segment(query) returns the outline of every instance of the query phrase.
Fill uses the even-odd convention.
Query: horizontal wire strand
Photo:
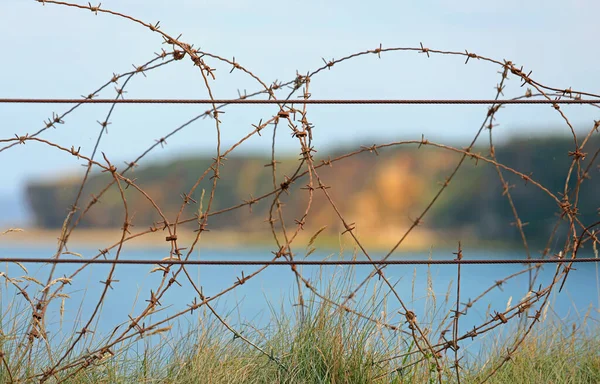
[[[389,105],[398,104],[418,105],[437,104],[451,104],[455,105],[482,104],[552,104],[600,104],[600,99],[563,99],[559,100],[537,99],[508,99],[504,100],[482,99],[370,99],[321,99],[279,100],[271,99],[267,100],[261,99],[152,99],[56,99],[26,98],[0,98],[0,104],[8,103],[13,104],[131,104],[241,104],[321,104],[329,105],[334,104],[349,104],[353,105],[360,104],[370,105],[375,104]]]
[[[283,260],[278,261],[272,260],[190,260],[170,259],[162,260],[142,259],[138,260],[124,259],[115,260],[101,259],[89,259],[67,258],[63,259],[41,258],[32,258],[20,257],[18,258],[0,258],[0,262],[31,263],[66,264],[104,264],[159,265],[455,265],[459,264],[463,265],[468,264],[541,264],[564,263],[583,263],[600,262],[600,258],[590,258],[560,259],[556,258],[550,259],[465,259],[459,260],[453,259],[431,260],[341,260],[337,261],[331,260],[293,260],[295,261]]]

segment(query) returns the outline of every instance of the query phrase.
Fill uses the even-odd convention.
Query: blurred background
[[[590,48],[599,4],[592,1],[543,1],[502,3],[430,1],[416,3],[382,2],[376,3],[307,1],[283,6],[278,2],[235,1],[103,2],[104,7],[153,23],[160,21],[160,29],[204,51],[239,63],[267,84],[290,81],[298,74],[313,72],[327,61],[380,47],[417,47],[475,53],[498,60],[511,60],[538,82],[555,88],[597,92],[600,82],[597,69],[598,51]],[[110,81],[113,76],[132,71],[171,47],[157,34],[140,25],[114,16],[36,2],[6,1],[0,4],[0,39],[5,49],[0,85],[2,97],[76,98],[89,95]],[[343,211],[369,238],[396,239],[423,210],[461,158],[454,152],[404,145],[382,150],[379,157],[367,152],[325,168],[322,175]],[[492,99],[501,80],[500,66],[480,60],[412,52],[384,52],[381,56],[365,55],[338,64],[312,77],[310,85],[311,98],[370,99],[396,98],[435,99]],[[424,138],[459,148],[468,147],[488,113],[486,105],[309,105],[307,117],[313,125],[315,160],[324,160],[369,145]],[[40,136],[65,148],[81,148],[81,154],[103,153],[120,169],[178,127],[204,113],[208,105],[82,105]],[[0,188],[0,222],[4,225],[53,230],[61,227],[85,172],[82,161],[35,141],[0,151],[4,176]],[[468,161],[415,234],[415,244],[426,246],[440,240],[439,231],[458,233],[465,239],[519,243],[521,239],[495,168]],[[554,193],[562,192],[575,146],[569,125],[550,105],[510,105],[498,111],[493,132],[498,161],[535,178]],[[214,119],[196,119],[145,156],[132,174],[168,216],[177,213],[182,196],[216,157],[216,133]],[[271,160],[273,125],[236,148],[225,163],[212,210],[230,207],[273,190],[271,170],[263,166]],[[208,98],[207,90],[197,68],[187,58],[135,75],[126,83],[124,98]],[[557,204],[537,189],[505,171],[517,209],[532,241],[543,243],[556,223]],[[68,105],[28,104],[0,104],[2,139],[34,133],[72,107]],[[277,113],[278,106],[230,105],[221,116],[221,149],[227,149],[253,130],[252,125]],[[232,98],[263,89],[255,79],[213,58],[205,57],[206,63],[216,69],[210,84],[214,98]],[[211,218],[211,229],[254,230],[263,225],[270,204],[266,202]],[[113,189],[81,224],[82,228],[118,228],[122,226],[122,203]],[[283,125],[275,138],[279,183],[296,169],[300,146]],[[596,106],[561,106],[581,141],[599,117]],[[316,197],[310,223],[314,230],[326,224],[333,235],[341,229],[322,193]],[[591,180],[582,187],[579,205],[585,223],[596,217],[597,167],[592,167]],[[130,194],[136,225],[147,226],[158,220],[152,206],[138,195]],[[285,195],[289,219],[297,218],[305,209],[307,193]],[[510,75],[500,98],[522,97],[527,90],[516,77]],[[84,192],[86,201],[106,183],[106,175],[94,172]],[[126,77],[98,92],[96,98],[114,98]],[[485,129],[473,151],[489,156],[489,135]],[[192,195],[196,202],[212,183],[208,180]],[[598,136],[593,134],[586,148],[598,149]],[[103,120],[110,123],[99,141]],[[284,89],[277,94],[283,99],[291,89]],[[297,192],[303,184],[295,183],[291,190]]]

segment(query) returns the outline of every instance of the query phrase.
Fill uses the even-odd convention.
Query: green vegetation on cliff
[[[453,170],[462,155],[456,152],[414,145],[379,150],[379,154],[365,152],[319,168],[319,175],[338,207],[349,220],[359,223],[363,234],[393,228],[404,228],[421,213]],[[425,218],[423,226],[432,229],[463,231],[483,240],[520,241],[513,214],[494,165],[468,158],[448,187]],[[561,199],[564,191],[566,177],[572,162],[573,140],[568,138],[538,138],[526,141],[514,141],[496,147],[496,155],[499,162],[531,177]],[[169,219],[174,219],[182,204],[182,194],[187,193],[201,175],[210,167],[213,160],[207,157],[179,160],[168,163],[141,166],[128,174],[154,201]],[[273,191],[272,169],[266,166],[270,158],[250,157],[229,157],[221,166],[220,177],[211,212],[223,210]],[[502,173],[508,185],[529,241],[542,243],[547,240],[561,211],[555,201],[537,187],[504,169]],[[27,189],[27,196],[39,226],[53,228],[62,226],[67,211],[78,191],[80,179],[73,177],[51,183],[32,182]],[[271,196],[252,205],[252,209],[243,207],[209,217],[209,228],[249,231],[267,227],[266,218],[274,200]],[[113,185],[80,223],[85,227],[121,227],[125,217],[119,190]],[[586,179],[580,186],[578,204],[581,222],[590,224],[598,220],[600,181],[597,165],[592,164]],[[285,206],[284,217],[292,222],[304,214],[310,195],[305,187],[309,180],[306,175],[290,185],[289,194],[283,194],[281,199]],[[126,195],[130,214],[135,213],[134,224],[139,227],[150,226],[161,220],[149,200],[133,188],[127,188]],[[330,205],[321,191],[315,190],[307,224],[312,230],[329,224],[328,231],[341,229]],[[192,195],[196,203],[185,206],[182,218],[192,218],[198,211],[204,189],[204,210],[212,184],[210,171]],[[105,172],[92,175],[86,186],[80,207],[85,207],[112,179]],[[582,162],[582,168],[573,168],[569,193],[572,198],[578,174],[582,174],[600,146],[600,140],[594,135],[586,145],[587,156]],[[278,159],[275,186],[294,174],[301,164],[295,156]],[[322,155],[319,151],[315,156],[315,164],[336,157],[335,153]],[[488,156],[489,148],[477,146],[472,152]],[[307,169],[303,164],[300,174]]]

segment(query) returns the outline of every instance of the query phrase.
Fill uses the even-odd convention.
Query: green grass
[[[233,334],[206,309],[197,313],[198,325],[189,328],[185,334],[168,331],[137,342],[119,346],[114,356],[93,363],[81,370],[63,370],[47,381],[51,383],[97,384],[106,383],[306,383],[438,383],[438,374],[432,357],[423,358],[409,334],[391,331],[373,322],[339,309],[313,295],[307,295],[304,317],[297,311],[275,310],[272,306],[269,324],[259,329],[240,321],[233,321],[230,314],[224,318],[236,330]],[[544,319],[507,363],[490,377],[487,383],[600,383],[600,333],[588,329],[599,330],[588,315],[580,321],[581,328],[575,328],[556,319]],[[16,346],[9,334],[22,332],[26,322],[19,322],[13,318],[12,326],[0,333],[0,346],[15,382],[37,382],[30,375],[42,372],[49,362],[43,347],[34,349],[32,358],[19,362],[13,361]],[[460,383],[479,383],[504,360],[510,337],[486,341],[479,356],[467,356],[461,362]],[[358,311],[377,320],[388,309],[380,285],[367,297],[356,299],[363,305]],[[426,331],[436,335],[441,304],[431,291],[427,296],[429,314],[419,321]],[[320,291],[333,300],[342,301],[341,292],[346,292],[350,277],[332,279],[336,286],[320,281]],[[439,357],[443,367],[441,375],[443,383],[457,383],[453,351]],[[3,365],[0,369],[0,382],[11,382],[8,372]],[[520,329],[508,323],[505,333],[519,336]],[[59,357],[61,351],[54,351],[53,358]],[[6,327],[8,320],[4,318],[2,324]],[[446,299],[446,305],[454,305]],[[100,339],[94,345],[102,345]],[[246,342],[251,341],[258,349]]]
[[[545,322],[533,336],[526,339],[512,359],[490,378],[487,383],[508,383],[539,384],[546,383],[600,383],[600,333],[597,326],[594,327],[595,333],[582,331],[578,328],[557,322]],[[492,371],[490,366],[496,365],[506,356],[499,344],[491,345],[488,359],[482,363],[481,359],[468,370],[468,381],[478,382]]]

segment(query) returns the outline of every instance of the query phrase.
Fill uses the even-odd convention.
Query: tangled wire
[[[385,272],[385,263],[402,245],[438,201],[466,160],[473,159],[494,168],[503,187],[503,194],[509,202],[528,259],[532,258],[526,236],[505,177],[510,174],[516,175],[554,201],[560,213],[557,223],[569,223],[561,256],[575,259],[582,244],[599,242],[594,230],[596,223],[583,223],[578,216],[578,194],[599,154],[600,147],[591,155],[584,152],[587,142],[600,125],[597,121],[582,140],[557,102],[551,104],[569,129],[574,141],[571,163],[562,193],[558,196],[530,175],[505,165],[496,159],[493,142],[494,120],[501,104],[496,102],[490,106],[469,146],[458,148],[421,138],[365,147],[325,160],[316,160],[313,126],[308,117],[311,82],[322,72],[359,57],[407,52],[430,56],[445,55],[469,61],[488,62],[500,68],[500,80],[496,87],[495,100],[499,100],[509,76],[516,78],[529,87],[526,94],[512,100],[581,100],[582,96],[600,99],[599,95],[568,89],[553,88],[539,83],[520,67],[509,61],[499,61],[470,52],[442,51],[421,46],[409,48],[377,48],[355,53],[336,60],[325,61],[324,65],[305,75],[298,74],[287,82],[266,82],[238,62],[199,49],[166,33],[156,24],[147,23],[130,16],[96,6],[48,0],[37,0],[42,3],[71,7],[126,19],[160,35],[170,50],[163,50],[150,60],[129,72],[114,76],[86,97],[89,101],[111,86],[116,86],[116,100],[123,99],[128,82],[135,77],[181,60],[189,60],[197,68],[212,102],[209,109],[161,137],[123,169],[118,169],[105,153],[99,159],[98,147],[113,114],[116,101],[100,123],[101,129],[92,152],[86,155],[79,149],[62,146],[42,137],[49,128],[57,128],[83,101],[61,114],[54,114],[37,132],[0,139],[2,152],[29,142],[38,142],[86,163],[86,170],[62,227],[58,247],[52,258],[59,259],[70,253],[67,247],[71,236],[92,208],[110,190],[117,190],[121,200],[123,218],[120,238],[113,244],[99,251],[91,260],[102,260],[114,251],[113,261],[118,261],[126,244],[131,240],[161,231],[170,245],[170,255],[162,260],[157,260],[151,271],[162,275],[160,282],[152,291],[144,309],[127,320],[127,326],[115,332],[92,350],[78,352],[77,347],[91,331],[109,292],[114,287],[116,264],[111,264],[98,299],[81,328],[61,354],[44,371],[24,373],[2,356],[5,367],[13,379],[46,381],[59,374],[65,379],[114,354],[115,347],[129,340],[165,332],[172,321],[202,307],[208,308],[229,331],[280,366],[280,359],[237,331],[218,314],[212,305],[215,300],[261,274],[269,265],[258,266],[253,272],[239,277],[235,283],[208,297],[191,276],[185,263],[199,246],[214,217],[264,201],[269,202],[268,222],[274,246],[272,261],[285,260],[294,276],[300,312],[304,307],[304,288],[342,313],[372,322],[390,331],[407,335],[414,341],[415,353],[434,365],[440,383],[447,363],[443,356],[448,351],[455,351],[455,358],[451,366],[459,377],[458,346],[462,341],[475,338],[525,315],[526,319],[521,335],[506,352],[506,358],[489,372],[488,379],[514,354],[538,321],[551,293],[565,281],[573,265],[563,262],[558,266],[551,281],[535,290],[540,264],[533,265],[494,284],[474,300],[460,305],[460,264],[458,268],[458,288],[454,312],[439,334],[428,331],[418,320],[405,297],[397,291]],[[461,157],[430,201],[382,259],[374,259],[357,234],[358,223],[350,222],[333,197],[321,170],[361,153],[399,146],[432,147],[457,154]],[[293,263],[298,235],[311,218],[315,194],[324,196],[343,229],[342,235],[350,237],[363,257],[372,263],[373,271],[347,293],[343,301],[333,300],[321,292]],[[210,166],[197,175],[196,183],[188,191],[180,191],[183,200],[177,214],[169,218],[148,192],[129,176],[134,167],[141,163],[148,154],[165,144],[167,140],[201,117],[211,118],[216,132],[216,156]],[[272,187],[269,192],[225,209],[214,210],[215,192],[220,180],[223,162],[242,144],[257,135],[263,134],[272,127],[272,151],[269,166],[272,177]],[[229,65],[232,71],[240,71],[256,82],[258,88],[255,92],[238,96],[241,101],[263,96],[276,102],[278,110],[274,115],[264,117],[250,132],[228,148],[221,147],[222,123],[220,116],[229,104],[216,102],[212,90],[216,77],[213,65]],[[3,276],[22,296],[30,310],[27,331],[19,342],[12,362],[20,362],[40,344],[47,345],[46,314],[51,301],[65,299],[64,288],[94,264],[85,263],[69,276],[56,277],[56,263],[52,266],[46,282],[33,294],[23,286],[23,280]],[[471,306],[500,284],[523,273],[528,273],[530,295],[463,334],[458,333],[458,322]],[[375,277],[380,279],[397,302],[406,324],[393,324],[373,318],[354,308],[351,301]],[[277,176],[276,137],[280,129],[288,129],[297,142],[301,155],[292,174],[282,179]],[[150,316],[158,310],[165,295],[173,286],[189,285],[197,299],[185,309],[170,314],[159,321],[150,321]],[[147,229],[134,232],[133,215],[124,189],[132,190],[152,207],[161,220]],[[302,215],[291,222],[284,216],[285,208],[281,201],[282,195],[292,193],[289,186],[300,181],[306,185],[299,193],[308,194]],[[84,190],[94,170],[109,174],[112,180],[86,200]],[[476,142],[487,130],[489,134],[489,157],[472,151]],[[201,182],[211,179],[211,186],[200,204],[192,198]],[[184,224],[194,226],[195,236],[190,243],[183,243],[179,235]],[[200,206],[196,214],[186,217],[186,206]],[[549,245],[557,234],[558,224],[548,238]],[[455,257],[460,261],[463,256],[460,244]],[[445,334],[451,330],[452,338],[446,339]],[[319,232],[310,239],[311,245]]]

